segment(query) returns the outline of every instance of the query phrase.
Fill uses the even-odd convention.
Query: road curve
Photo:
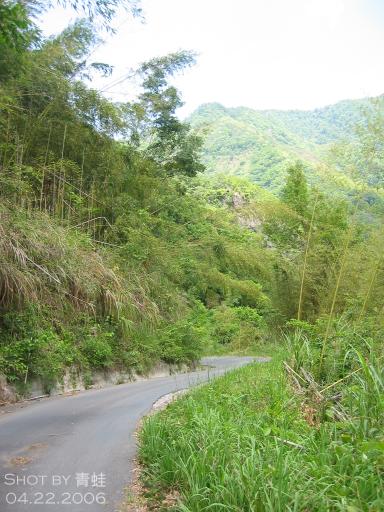
[[[153,403],[163,395],[204,382],[229,370],[249,363],[255,359],[250,357],[213,357],[203,359],[203,364],[208,365],[203,370],[170,376],[153,378],[96,390],[90,390],[71,396],[54,397],[30,403],[24,407],[17,407],[9,413],[0,415],[0,512],[37,512],[50,510],[57,512],[64,510],[74,512],[117,512],[124,497],[124,489],[130,482],[132,463],[136,450],[135,431],[139,419],[149,411]],[[256,358],[261,362],[266,359]]]

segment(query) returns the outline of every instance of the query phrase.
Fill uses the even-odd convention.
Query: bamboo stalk
[[[22,165],[24,153],[24,148],[26,145],[27,130],[28,122],[31,116],[31,109],[29,109],[27,118],[25,121],[23,137],[23,142],[21,145],[20,155],[19,160],[20,165]]]
[[[15,146],[14,157],[16,166],[20,165],[19,164],[19,141],[20,139],[17,131],[16,130],[15,137]]]
[[[326,387],[319,391],[320,394],[330,389],[340,383],[344,381],[357,373],[359,373],[363,368],[361,367],[351,372],[345,376],[334,382],[326,386]],[[380,361],[384,356],[381,356],[377,358],[377,361]]]
[[[19,164],[21,166],[23,162],[24,152],[24,144],[21,144],[20,147]]]
[[[91,220],[91,213],[93,210],[93,202],[94,198],[93,195],[94,180],[92,181],[91,190],[90,200],[91,198],[90,205],[88,200],[88,224],[90,224]],[[95,236],[92,237],[95,238]]]
[[[349,245],[351,241],[354,229],[354,225],[352,221],[348,230],[346,240],[344,246],[335,288],[332,300],[331,308],[329,313],[328,318],[326,329],[322,345],[319,362],[319,373],[321,372],[322,368],[325,351],[327,344],[328,340],[335,307],[339,289],[347,258],[348,250]],[[353,217],[353,219],[355,215],[357,210],[357,204],[355,210]]]
[[[361,321],[370,295],[375,281],[381,265],[384,256],[382,255],[381,255],[378,261],[374,271],[371,278],[367,292],[365,296],[363,304],[358,318],[358,322],[360,322]]]
[[[54,215],[55,211],[55,207],[56,191],[56,172],[54,172],[53,174],[53,178],[52,195],[52,203],[50,209],[52,215]]]
[[[61,201],[61,218],[64,219],[64,204],[65,188],[66,174],[66,170],[64,166],[64,173],[62,182]],[[65,145],[67,130],[67,124],[65,124],[64,130],[62,147],[61,158],[61,162],[60,175],[62,175],[63,169],[63,161]]]
[[[71,226],[71,229],[73,229],[84,225],[89,223],[100,219],[105,220],[105,221],[112,230],[113,227],[105,216],[99,216],[86,221],[85,221],[73,226]]]
[[[305,279],[307,262],[309,250],[310,243],[313,229],[313,225],[316,208],[318,200],[318,194],[317,194],[314,202],[309,229],[307,238],[304,259],[302,274],[300,290],[299,303],[298,307],[297,320],[301,320],[302,304],[303,300],[304,284]]]
[[[42,182],[41,181],[40,200],[40,210],[42,210],[42,206],[44,187],[45,175],[45,171],[47,163],[49,147],[50,143],[52,127],[51,123],[50,126],[47,143],[45,154],[43,169]]]
[[[80,181],[80,185],[79,189],[80,199],[82,195],[83,179],[84,168],[85,156],[85,147],[83,148],[82,159],[81,170]]]
[[[8,111],[7,127],[6,140],[6,142],[3,157],[3,168],[5,168],[6,164],[6,160],[9,142],[10,123],[10,115]]]

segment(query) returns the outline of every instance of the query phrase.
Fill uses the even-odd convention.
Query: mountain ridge
[[[312,184],[335,188],[329,181],[329,171],[324,179],[322,166],[331,166],[328,157],[329,150],[333,144],[343,141],[353,142],[356,125],[364,123],[364,110],[368,108],[373,98],[363,98],[355,100],[343,100],[334,104],[311,110],[283,110],[273,109],[257,110],[247,107],[226,107],[218,103],[208,103],[200,105],[191,115],[188,120],[194,129],[204,134],[203,160],[209,174],[222,173],[246,177],[252,181],[274,192],[278,192],[283,184],[288,162],[299,159],[305,164],[308,181]],[[332,168],[331,173],[335,174],[338,184],[336,188],[340,188],[340,178],[345,179],[347,188],[353,187],[350,176],[341,169]]]

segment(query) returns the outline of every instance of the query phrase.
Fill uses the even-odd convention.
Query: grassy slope
[[[345,138],[350,140],[354,125],[362,120],[361,108],[367,104],[366,100],[342,101],[335,105],[312,111],[256,111],[245,107],[233,108],[225,108],[218,104],[207,104],[200,107],[193,113],[190,119],[192,126],[207,130],[204,157],[209,173],[221,172],[248,177],[254,182],[273,191],[278,191],[284,182],[287,160],[301,159],[307,163],[307,174],[311,183],[325,185],[331,190],[340,189],[347,192],[357,186],[351,178],[333,168],[330,171],[319,165],[322,158],[332,143]]]
[[[158,504],[167,493],[179,495],[181,500],[174,510],[191,511],[267,511],[274,512],[286,510],[305,511],[380,511],[384,503],[384,490],[382,478],[382,446],[368,441],[370,434],[360,440],[349,422],[313,424],[312,409],[301,407],[302,397],[294,394],[282,369],[283,351],[277,350],[271,363],[261,365],[255,364],[235,371],[211,383],[191,392],[161,413],[147,420],[142,431],[140,455],[145,467],[145,478],[150,498]],[[357,380],[354,389],[359,387]]]
[[[2,262],[0,270],[0,372],[6,376],[9,382],[17,384],[21,392],[26,392],[30,378],[41,378],[47,391],[61,378],[66,368],[80,369],[85,373],[90,369],[103,369],[119,361],[121,356],[119,347],[113,344],[113,323],[111,319],[116,315],[120,303],[124,303],[133,289],[114,272],[112,255],[102,250],[97,253],[89,236],[83,232],[63,226],[45,213],[31,213],[0,201],[0,258]]]

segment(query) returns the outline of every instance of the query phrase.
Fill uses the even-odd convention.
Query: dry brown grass
[[[38,213],[33,215],[26,216],[25,212],[13,210],[2,205],[0,212],[0,306],[4,309],[21,306],[26,302],[33,302],[59,306],[62,300],[70,301],[73,307],[87,312],[118,315],[120,305],[128,300],[127,292],[123,292],[123,287],[120,279],[101,255],[94,250],[89,240],[85,237],[53,222],[47,215]]]

